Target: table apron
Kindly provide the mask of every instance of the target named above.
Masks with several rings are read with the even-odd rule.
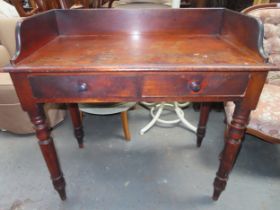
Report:
[[[235,98],[240,98],[245,94],[247,85],[250,78],[250,74],[241,72],[232,73],[228,72],[223,73],[219,72],[215,73],[195,73],[191,72],[181,73],[157,73],[135,74],[124,73],[106,74],[61,74],[57,75],[43,74],[34,74],[28,75],[28,79],[32,92],[34,98],[39,102],[67,102],[74,101],[78,102],[113,101],[139,101],[143,100],[152,101],[172,101],[176,100],[183,101],[187,100],[194,101],[223,101]]]

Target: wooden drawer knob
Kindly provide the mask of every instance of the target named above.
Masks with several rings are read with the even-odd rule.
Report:
[[[79,84],[79,92],[83,92],[88,90],[88,86],[87,83],[83,83],[85,82]]]
[[[199,92],[201,88],[200,82],[198,81],[191,81],[190,85],[190,89],[194,92]]]

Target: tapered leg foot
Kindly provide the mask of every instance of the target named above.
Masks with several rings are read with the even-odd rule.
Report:
[[[198,126],[197,131],[197,147],[200,147],[201,145],[206,132],[206,125],[207,123],[210,110],[210,103],[201,103],[200,110],[200,117]]]
[[[78,104],[72,103],[73,104],[68,104],[68,110],[69,110],[73,125],[75,138],[76,138],[79,146],[79,148],[84,148],[84,141],[83,143],[84,133],[82,124],[81,115],[78,106]]]
[[[225,189],[229,175],[234,165],[241,147],[242,140],[244,133],[248,120],[250,112],[251,111],[247,109],[238,104],[237,103],[233,116],[233,118],[225,136],[226,136],[227,139],[225,143],[224,148],[220,155],[221,156],[219,169],[216,175],[216,177],[214,181],[214,187],[213,200],[218,200],[219,197],[222,191]]]
[[[214,194],[213,192],[212,200],[217,201],[222,191],[221,191],[214,189]]]
[[[58,177],[57,179],[53,179],[53,183],[54,187],[58,193],[61,199],[62,200],[66,200],[66,192],[65,188],[66,184],[64,179],[63,176]]]
[[[197,147],[201,147],[202,142],[205,135],[206,129],[205,127],[201,127],[197,129],[197,138],[196,145]]]
[[[74,133],[75,137],[77,140],[79,147],[80,148],[84,148],[84,141],[83,143],[84,133],[82,125],[81,127],[74,127]]]
[[[227,179],[223,179],[219,177],[216,177],[214,181],[214,190],[212,198],[215,201],[217,201],[222,192],[222,190],[223,192],[225,188],[227,183]]]
[[[61,200],[65,201],[67,198],[65,189],[62,189],[58,190],[59,195],[61,199]]]

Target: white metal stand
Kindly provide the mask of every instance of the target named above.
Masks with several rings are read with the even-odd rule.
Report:
[[[181,0],[172,0],[172,6],[171,4],[172,8],[180,8],[180,6]]]
[[[146,132],[157,122],[159,122],[163,124],[175,124],[181,122],[190,130],[195,133],[196,133],[197,129],[196,127],[192,125],[189,121],[186,120],[184,116],[184,111],[180,108],[186,107],[190,104],[189,102],[181,103],[176,102],[170,103],[163,102],[159,103],[154,103],[140,102],[144,105],[148,107],[152,107],[150,109],[150,113],[152,117],[152,120],[144,127],[140,130],[140,134],[142,135]],[[160,118],[160,117],[165,107],[170,107],[174,109],[174,110],[177,115],[178,119],[172,120],[164,120]],[[156,109],[158,111],[155,113]]]

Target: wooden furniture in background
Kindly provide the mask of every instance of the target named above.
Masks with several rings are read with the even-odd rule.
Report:
[[[31,1],[35,1],[35,2],[39,8],[41,12],[42,11],[45,11],[53,9],[57,9],[61,8],[59,1],[60,0],[33,0]]]
[[[249,14],[251,11],[255,11],[259,9],[264,9],[268,8],[266,9],[273,8],[277,8],[278,6],[278,4],[276,3],[265,3],[263,4],[257,4],[247,8],[242,11],[243,14]]]
[[[270,3],[270,0],[254,0],[254,4],[259,4]]]
[[[280,3],[280,0],[254,0],[253,4],[254,2],[254,5],[263,4],[276,3]]]
[[[60,4],[62,9],[70,9],[85,8],[89,8],[89,0],[59,0]]]
[[[120,103],[107,103],[91,104],[87,103],[79,104],[79,109],[81,113],[80,115],[83,116],[83,113],[86,113],[96,115],[109,115],[116,114],[120,113],[121,117],[122,126],[125,140],[130,142],[131,138],[131,135],[129,130],[128,119],[128,110],[134,107],[137,104],[134,102],[128,102],[124,103],[122,102]]]
[[[4,68],[4,72],[9,72],[16,88],[23,110],[27,111],[35,126],[40,147],[51,175],[54,186],[62,199],[66,200],[65,182],[51,135],[45,120],[42,104],[47,102],[58,103],[84,103],[107,102],[138,101],[168,102],[179,101],[209,102],[214,101],[220,102],[233,101],[237,104],[228,132],[228,139],[224,147],[219,168],[214,183],[213,199],[217,200],[225,188],[229,174],[233,166],[240,148],[250,111],[255,109],[268,72],[280,68],[265,63],[265,57],[261,43],[262,37],[262,29],[258,22],[253,18],[223,9],[190,9],[114,10],[60,10],[52,11],[26,19],[17,27],[17,56],[12,62],[11,66]],[[32,28],[39,28],[42,24],[41,30],[28,30]]]
[[[120,1],[118,0],[97,0],[97,8],[100,8],[105,5],[108,4],[108,8],[112,8],[112,3],[113,5],[114,1]]]
[[[21,17],[26,17],[31,16],[40,12],[46,11],[48,10],[61,8],[60,5],[59,0],[29,0],[30,6],[32,7],[30,11],[26,11],[23,7],[22,1],[20,0],[11,0],[11,3],[14,5],[18,12]]]
[[[72,9],[89,8],[90,6],[90,1],[88,0],[29,0],[30,6],[31,6],[31,10],[30,11],[26,11],[23,7],[22,2],[21,0],[11,0],[12,4],[14,5],[21,17],[24,17],[31,16],[40,12],[42,12],[53,9]]]
[[[207,7],[208,0],[190,0],[193,6],[196,7]]]
[[[32,3],[33,4],[29,3],[32,5],[32,9],[29,11],[25,11],[24,7],[23,9],[22,1],[20,0],[11,0],[11,2],[14,6],[21,17],[27,17],[35,14],[39,12],[39,8],[37,6],[34,2],[33,0]]]

